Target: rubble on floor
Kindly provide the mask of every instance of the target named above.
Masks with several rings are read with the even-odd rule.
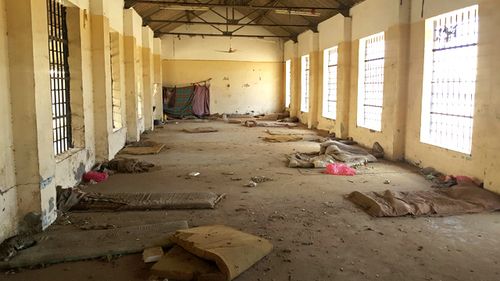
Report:
[[[354,191],[347,196],[347,199],[360,207],[370,215],[376,217],[393,217],[410,215],[415,216],[447,216],[471,213],[489,212],[500,210],[500,196],[493,192],[484,189],[469,183],[464,183],[453,187],[420,191],[412,191],[408,192],[388,190],[381,192],[364,192]]]
[[[303,138],[302,136],[290,135],[272,135],[270,136],[262,137],[263,140],[267,142],[276,143],[290,142],[294,142],[303,140]]]
[[[328,140],[320,144],[320,151],[316,153],[294,153],[288,156],[289,162],[288,167],[293,168],[324,168],[329,164],[338,162],[342,162],[351,167],[359,166],[371,162],[376,162],[377,160],[375,157],[363,149],[355,146],[347,145],[341,142],[332,140]]]
[[[233,228],[221,225],[215,225],[213,226],[205,226],[181,230],[177,231],[172,237],[172,241],[176,244],[162,259],[152,267],[152,273],[156,276],[182,281],[208,280],[215,281],[228,281],[233,280],[260,260],[272,251],[273,245],[266,239],[242,232]]]
[[[141,155],[158,154],[165,146],[165,144],[152,141],[138,141],[140,142],[135,142],[127,144],[119,153],[122,154]]]

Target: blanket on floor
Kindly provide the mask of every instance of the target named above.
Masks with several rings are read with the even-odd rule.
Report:
[[[500,210],[500,196],[492,192],[471,184],[463,184],[452,187],[428,190],[407,192],[388,190],[381,192],[364,192],[354,191],[347,196],[347,199],[360,207],[370,215],[376,217],[394,217],[410,215],[415,216],[446,216],[470,213],[488,212]]]

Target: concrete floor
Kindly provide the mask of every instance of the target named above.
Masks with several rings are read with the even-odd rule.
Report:
[[[85,220],[94,223],[110,223],[120,226],[176,220],[188,220],[191,226],[211,224],[225,224],[270,239],[275,247],[272,253],[239,277],[236,281],[271,281],[384,280],[500,280],[500,235],[500,217],[497,213],[458,216],[441,218],[372,218],[344,199],[344,195],[354,190],[364,191],[392,189],[397,190],[426,190],[431,185],[409,165],[386,162],[371,164],[354,177],[333,176],[287,168],[285,155],[294,151],[317,151],[320,144],[312,142],[280,143],[272,144],[264,142],[258,137],[266,135],[263,128],[249,128],[221,122],[170,124],[146,136],[153,140],[166,143],[168,148],[157,155],[139,157],[162,166],[160,170],[145,174],[124,174],[114,175],[104,183],[89,187],[89,190],[103,192],[132,192],[211,191],[228,194],[216,210],[103,213],[82,213],[70,215],[73,221]],[[68,263],[0,275],[0,280],[148,280],[150,266],[142,263],[140,254],[110,260],[99,260]],[[246,180],[257,175],[272,177],[274,181],[261,184],[255,188],[242,187]],[[219,133],[191,134],[182,132],[182,128],[194,128],[200,126],[211,126],[219,129]],[[195,171],[202,173],[198,178],[186,179],[186,174]],[[232,181],[230,177],[242,177],[243,181]],[[224,176],[222,172],[234,172],[234,176]],[[383,184],[387,178],[392,184]]]

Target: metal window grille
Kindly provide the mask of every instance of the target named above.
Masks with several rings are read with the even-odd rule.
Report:
[[[475,91],[477,71],[478,15],[478,5],[463,9],[437,17],[432,20],[433,33],[432,52],[432,74],[430,92],[429,123],[427,132],[429,143],[442,147],[466,153],[471,153]]]
[[[60,154],[68,150],[72,147],[72,134],[71,117],[70,94],[70,76],[68,58],[68,38],[66,20],[66,8],[55,0],[47,0],[48,26],[49,67],[52,110],[53,134],[53,147],[56,155]]]
[[[309,86],[310,72],[310,68],[309,55],[306,55],[302,56],[302,84],[301,86],[302,90],[302,94],[301,111],[304,112],[308,112],[309,104]]]
[[[362,104],[361,111],[361,119],[358,125],[371,129],[381,131],[383,100],[384,76],[385,52],[385,44],[384,33],[379,33],[363,39],[364,45],[363,54],[363,83],[361,97]]]
[[[110,33],[110,59],[111,77],[112,99],[112,119],[113,129],[120,129],[122,126],[121,101],[120,69],[119,52],[119,39],[117,33]]]
[[[291,60],[287,60],[285,63],[285,74],[286,72],[285,81],[285,105],[286,107],[290,107],[291,99]]]
[[[336,119],[337,95],[338,58],[338,57],[338,47],[334,47],[324,51],[325,61],[324,83],[323,98],[323,116],[327,118]]]

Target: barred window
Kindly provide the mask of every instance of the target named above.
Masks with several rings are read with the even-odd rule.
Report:
[[[427,36],[430,40],[426,44],[426,67],[425,72],[427,76],[424,80],[424,87],[422,111],[421,141],[430,144],[460,152],[471,154],[474,106],[477,70],[478,36],[478,5],[469,7],[426,20],[427,32],[433,36]]]
[[[336,119],[337,95],[337,79],[338,57],[338,47],[336,46],[329,49],[324,50],[324,60],[323,83],[323,107],[322,116],[326,118]]]
[[[309,108],[309,92],[310,66],[309,55],[304,55],[301,59],[301,111],[304,112],[308,112]]]
[[[68,57],[69,53],[67,28],[66,19],[66,7],[54,0],[47,0],[48,37],[49,63],[50,86],[52,110],[52,121],[53,147],[55,155],[63,153],[72,147],[72,133],[71,116],[70,93],[70,75]]]
[[[382,123],[383,96],[384,80],[385,46],[384,32],[361,39],[360,44],[358,90],[358,102],[357,125],[363,127],[377,131],[381,131]]]
[[[119,34],[116,32],[110,32],[110,58],[111,78],[112,100],[112,119],[113,129],[117,130],[122,128],[121,98],[120,67],[120,55]]]
[[[290,107],[291,99],[291,60],[287,60],[285,63],[285,107],[289,108]]]

